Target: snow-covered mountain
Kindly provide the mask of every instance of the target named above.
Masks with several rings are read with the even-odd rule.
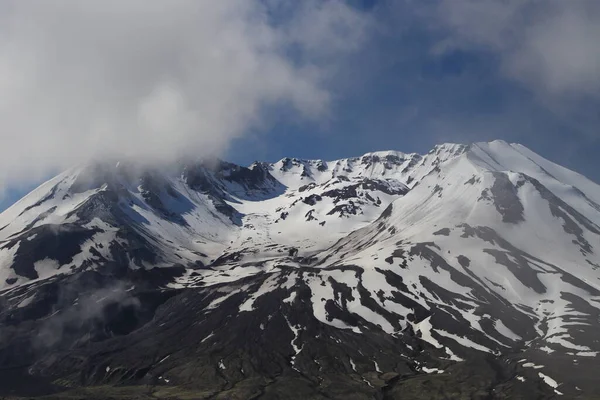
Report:
[[[482,398],[594,398],[600,394],[595,378],[600,344],[600,186],[537,155],[521,145],[496,141],[469,145],[443,144],[423,155],[387,151],[334,161],[288,159],[242,167],[218,160],[190,162],[159,169],[142,168],[123,162],[90,164],[71,169],[39,187],[0,215],[0,367],[11,372],[0,384],[18,394],[57,393],[62,396],[141,398],[141,393],[174,398]]]

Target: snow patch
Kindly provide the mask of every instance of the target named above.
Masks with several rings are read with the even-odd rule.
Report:
[[[356,372],[357,372],[356,368],[356,364],[354,362],[352,358],[349,358],[349,361],[353,370]]]
[[[431,322],[430,323],[431,315],[419,323],[414,325],[413,326],[414,332],[421,332],[421,339],[426,342],[430,343],[432,345],[437,348],[441,348],[443,347],[432,335],[433,328]]]
[[[373,360],[376,372],[381,373],[382,373],[382,371],[379,366],[376,360]]]
[[[444,373],[444,370],[441,370],[437,368],[434,368],[422,367],[422,370],[426,373],[431,374],[435,373],[440,374]]]

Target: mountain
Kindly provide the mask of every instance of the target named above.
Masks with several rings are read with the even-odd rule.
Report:
[[[141,167],[127,162],[93,163],[68,170],[33,191],[0,215],[0,395],[55,398],[368,399],[599,399],[595,370],[599,367],[600,329],[600,185],[549,161],[520,145],[496,141],[468,145],[442,144],[424,155],[387,151],[334,161],[288,159],[244,167],[219,160],[202,160],[158,168]]]

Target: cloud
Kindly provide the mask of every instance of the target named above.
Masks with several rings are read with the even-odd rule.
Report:
[[[53,306],[54,312],[46,319],[42,320],[33,342],[36,349],[45,350],[56,345],[72,344],[77,341],[81,342],[95,339],[92,335],[114,335],[109,326],[121,322],[123,318],[129,318],[132,327],[138,322],[133,315],[123,315],[127,311],[142,312],[144,307],[140,301],[131,291],[135,287],[123,281],[117,281],[108,286],[86,292],[85,287],[75,287],[75,292],[81,291],[73,302],[73,288],[65,289],[59,286],[57,303]],[[87,335],[81,334],[86,331]]]
[[[427,10],[429,17],[433,17],[434,26],[442,29],[445,36],[434,48],[432,52],[440,54],[459,48],[489,51],[496,55],[502,71],[505,76],[524,85],[542,98],[546,96],[568,100],[587,98],[600,99],[600,47],[597,39],[600,35],[600,3],[594,0],[561,1],[556,0],[438,0],[433,8]]]
[[[35,178],[91,158],[126,157],[148,162],[163,162],[186,156],[199,156],[223,152],[232,140],[253,129],[261,129],[268,124],[265,109],[286,106],[302,117],[314,120],[326,119],[332,97],[328,81],[344,54],[360,48],[367,33],[369,16],[339,0],[312,0],[300,3],[288,1],[234,0],[205,1],[187,0],[110,0],[83,2],[66,0],[25,2],[14,0],[0,4],[0,185]]]

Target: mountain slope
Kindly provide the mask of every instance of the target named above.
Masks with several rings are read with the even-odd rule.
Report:
[[[273,164],[257,163],[247,168],[217,160],[182,164],[166,170],[149,170],[121,163],[90,165],[67,171],[45,184],[0,215],[0,325],[0,367],[12,373],[10,381],[0,384],[19,394],[60,392],[55,396],[140,396],[214,398],[550,398],[557,396],[589,398],[600,395],[593,376],[600,347],[597,331],[600,319],[600,187],[584,177],[548,161],[520,145],[498,141],[468,145],[443,144],[424,155],[382,152],[336,161],[285,159]],[[110,388],[117,384],[129,388],[122,393]],[[34,387],[23,383],[36,378]]]

